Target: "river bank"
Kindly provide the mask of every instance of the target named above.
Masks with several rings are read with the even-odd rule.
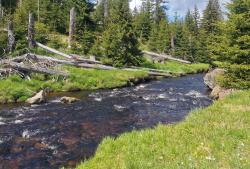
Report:
[[[29,79],[23,79],[17,75],[11,76],[5,79],[0,79],[0,104],[12,103],[23,102],[35,94],[40,90],[47,88],[54,92],[61,92],[86,90],[99,89],[106,89],[122,87],[139,83],[150,78],[146,71],[141,71],[136,72],[132,71],[112,70],[89,70],[77,68],[69,67],[63,67],[70,73],[70,77],[66,79],[56,76],[48,76],[37,74],[31,74]],[[195,73],[205,72],[209,69],[209,65],[205,64],[199,64],[185,65],[175,62],[168,62],[162,67],[155,67],[157,68],[161,68],[170,72],[174,76],[178,76],[186,74]],[[157,66],[159,64],[154,64]]]
[[[180,122],[187,116],[190,111],[199,108],[208,106],[213,102],[209,96],[209,92],[203,81],[204,74],[195,74],[181,77],[159,79],[135,86],[113,89],[105,89],[63,93],[52,96],[44,104],[31,106],[23,104],[11,106],[7,105],[1,106],[0,113],[0,168],[44,168],[57,169],[64,166],[73,168],[83,160],[91,158],[94,154],[100,142],[105,138],[109,136],[117,137],[126,132],[136,131],[155,127],[159,124],[171,124]],[[60,102],[61,96],[66,96],[78,98],[78,102],[71,104],[64,104]]]
[[[116,139],[112,138],[107,138],[102,142],[93,158],[79,165],[76,169],[101,169],[140,168],[146,169],[181,168],[249,168],[250,164],[250,130],[250,90],[232,94],[224,99],[217,101],[210,107],[192,112],[185,121],[175,125],[160,125],[156,128],[142,131],[134,131],[130,133],[124,134]]]

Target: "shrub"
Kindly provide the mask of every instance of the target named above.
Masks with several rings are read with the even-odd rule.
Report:
[[[250,65],[239,65],[233,64],[235,65],[228,65],[223,67],[227,70],[227,74],[226,72],[225,76],[221,77],[218,79],[220,84],[224,87],[230,88],[245,89],[249,89],[250,87]]]

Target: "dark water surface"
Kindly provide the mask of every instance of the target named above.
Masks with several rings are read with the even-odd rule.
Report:
[[[103,138],[107,136],[116,136],[122,133],[136,129],[150,128],[160,123],[166,124],[178,122],[184,119],[190,110],[207,106],[213,101],[209,99],[207,88],[203,83],[203,74],[197,74],[184,77],[164,79],[133,87],[110,90],[104,90],[63,94],[81,98],[80,102],[70,105],[66,105],[59,102],[59,96],[51,98],[49,103],[37,106],[31,106],[20,105],[16,107],[11,106],[7,107],[0,107],[0,169],[13,169],[17,168],[32,169],[40,169],[58,168],[62,166],[73,166],[78,162],[93,155],[98,145]]]

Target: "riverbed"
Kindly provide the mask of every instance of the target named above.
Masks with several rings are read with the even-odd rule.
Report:
[[[0,169],[19,168],[23,169],[58,168],[65,166],[75,166],[75,164],[94,155],[95,151],[102,139],[108,136],[116,137],[125,132],[154,127],[160,123],[165,124],[177,123],[185,119],[185,118],[191,110],[208,106],[213,102],[208,96],[209,92],[203,81],[204,74],[197,74],[183,77],[162,79],[133,87],[92,91],[85,91],[74,93],[64,93],[53,95],[46,104],[29,106],[25,105],[12,105],[0,106]],[[82,101],[69,105],[60,103],[60,96],[66,96],[78,97]]]

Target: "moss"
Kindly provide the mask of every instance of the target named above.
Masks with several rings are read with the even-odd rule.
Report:
[[[91,159],[77,166],[76,169],[127,169],[131,168],[140,169],[152,169],[201,168],[250,168],[250,114],[250,90],[231,95],[224,100],[220,100],[213,105],[203,110],[197,110],[191,113],[184,122],[173,125],[159,125],[157,128],[140,131],[135,131],[124,134],[116,139],[110,137],[105,139],[98,148],[95,156]]]

